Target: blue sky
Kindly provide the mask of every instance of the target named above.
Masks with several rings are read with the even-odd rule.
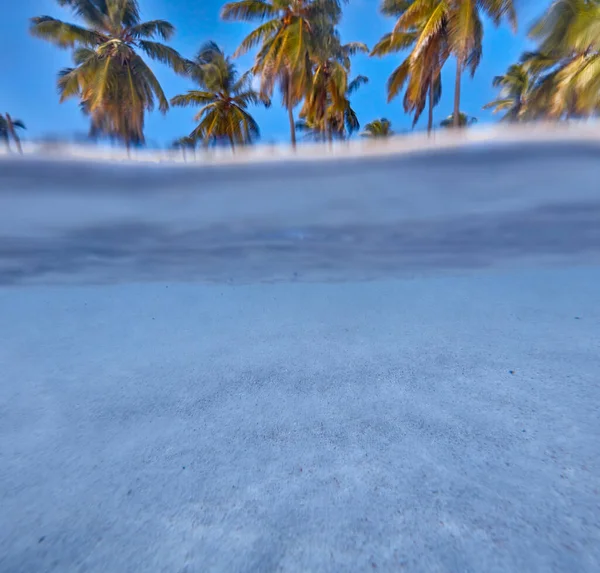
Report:
[[[58,70],[71,64],[69,52],[32,37],[28,34],[28,18],[40,15],[49,15],[73,22],[71,14],[58,6],[55,0],[16,0],[4,12],[4,18],[0,20],[0,32],[5,48],[0,51],[0,110],[23,120],[28,128],[26,137],[85,133],[89,125],[80,113],[76,101],[59,104],[55,84]],[[163,18],[174,24],[178,31],[170,44],[188,58],[193,56],[203,41],[216,40],[227,53],[232,53],[251,26],[241,23],[220,22],[219,15],[222,0],[140,0],[143,19]],[[530,45],[526,39],[526,32],[531,21],[547,8],[548,0],[532,2],[516,0],[520,22],[517,34],[513,34],[507,26],[496,29],[488,23],[485,30],[483,59],[474,79],[464,77],[461,110],[479,118],[480,123],[496,120],[491,113],[480,108],[496,95],[491,83],[493,76],[501,73]],[[411,119],[402,112],[401,97],[388,104],[386,100],[385,86],[387,78],[399,61],[399,57],[391,56],[379,59],[357,56],[354,61],[352,73],[369,76],[369,83],[354,94],[352,101],[362,125],[378,117],[388,117],[396,130],[410,128]],[[393,21],[378,14],[379,0],[349,0],[340,29],[343,41],[363,41],[370,47],[393,26]],[[149,145],[164,145],[193,129],[193,110],[174,108],[164,116],[157,112],[148,115],[146,122],[146,135]],[[284,141],[289,138],[286,112],[275,97],[273,106],[268,110],[257,108],[253,112],[261,128],[263,142]],[[161,64],[151,64],[168,98],[192,87],[186,79],[178,77]],[[450,61],[443,73],[443,96],[433,118],[438,122],[452,112],[454,65]],[[241,70],[251,65],[252,55],[238,59]],[[427,120],[423,117],[418,128]]]

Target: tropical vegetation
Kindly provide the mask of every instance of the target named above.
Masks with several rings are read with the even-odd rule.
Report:
[[[366,124],[364,130],[360,136],[377,139],[383,138],[387,138],[393,135],[394,133],[391,127],[391,123],[387,118],[383,118],[372,121]]]
[[[478,121],[476,117],[470,116],[464,112],[460,112],[456,117],[454,113],[450,115],[446,118],[440,122],[440,127],[444,128],[457,127],[464,127],[469,126],[474,124]]]
[[[183,107],[197,105],[202,106],[195,119],[199,123],[186,140],[202,142],[207,146],[212,143],[227,140],[233,151],[236,146],[250,143],[259,136],[259,126],[247,110],[248,105],[262,103],[266,106],[270,106],[270,100],[253,89],[251,85],[252,75],[249,71],[239,77],[236,67],[215,42],[209,42],[202,47],[194,60],[188,67],[188,75],[199,85],[200,89],[189,90],[186,94],[174,96],[171,100],[171,105]]]
[[[482,56],[483,25],[481,17],[485,16],[498,26],[505,16],[516,30],[516,14],[512,0],[383,0],[381,11],[385,15],[398,17],[393,32],[385,35],[373,50],[372,55],[383,55],[411,48],[409,54],[390,76],[388,83],[388,101],[392,99],[407,85],[404,100],[404,110],[414,115],[413,126],[417,121],[429,99],[428,132],[433,128],[433,107],[438,104],[441,96],[441,70],[450,56],[454,56],[456,69],[453,118],[455,127],[460,127],[461,76],[465,70],[475,73]]]
[[[0,114],[0,139],[3,141],[7,151],[10,151],[10,139],[14,142],[18,152],[22,154],[22,150],[19,135],[18,137],[17,129],[25,129],[25,124],[20,120],[11,118],[10,114],[6,113],[5,115]]]
[[[416,0],[412,3],[401,0],[383,0],[381,11],[384,15],[398,17],[393,32],[385,34],[372,50],[371,55],[381,56],[410,49],[408,55],[390,75],[387,86],[388,102],[393,99],[406,87],[403,103],[404,111],[413,115],[413,128],[416,124],[428,103],[428,117],[427,132],[433,130],[433,108],[438,104],[441,97],[441,71],[449,56],[449,7],[445,2]]]
[[[326,133],[328,139],[332,140],[334,131],[341,133],[348,117],[353,126],[352,113],[347,100],[350,57],[359,51],[367,52],[368,48],[364,44],[354,43],[342,46],[336,28],[342,13],[341,0],[239,0],[225,4],[221,12],[223,20],[261,22],[241,43],[235,55],[242,55],[258,45],[258,50],[252,72],[261,77],[261,94],[270,98],[277,83],[281,92],[283,104],[288,112],[292,147],[296,145],[296,124],[293,113],[294,107],[304,100],[305,104],[301,116],[311,131]]]
[[[145,114],[156,107],[165,114],[171,105],[198,107],[190,133],[173,141],[173,147],[193,154],[198,146],[229,145],[232,149],[255,142],[261,133],[251,111],[254,106],[269,106],[277,91],[287,113],[292,147],[296,145],[297,130],[317,141],[345,140],[356,133],[368,138],[386,138],[393,134],[389,119],[374,119],[362,129],[352,99],[357,89],[369,81],[364,75],[353,74],[353,60],[358,54],[398,58],[386,85],[388,103],[402,95],[402,109],[411,116],[413,128],[425,113],[428,133],[434,129],[434,109],[441,103],[442,73],[450,61],[455,69],[452,113],[436,125],[461,129],[477,122],[474,117],[461,110],[463,73],[475,74],[483,55],[484,21],[496,26],[506,22],[515,30],[517,22],[514,0],[381,0],[379,11],[394,21],[393,27],[370,49],[360,41],[342,42],[339,27],[346,0],[235,0],[224,3],[219,14],[224,21],[250,23],[252,28],[230,58],[215,42],[206,42],[195,57],[187,59],[168,44],[175,34],[174,26],[165,20],[143,21],[138,0],[55,0],[59,6],[70,9],[76,20],[73,24],[46,15],[30,19],[31,34],[72,52],[73,66],[59,72],[57,83],[60,101],[75,97],[90,122],[90,136],[110,138],[128,146],[144,145]],[[557,0],[530,26],[529,37],[536,45],[491,81],[498,95],[484,107],[508,122],[595,117],[600,107],[600,0]],[[167,98],[148,61],[161,62],[195,85],[186,93]],[[8,147],[11,140],[21,149],[17,131],[24,123],[0,114],[0,137]],[[239,71],[234,59],[252,51],[254,60],[248,71]]]
[[[535,21],[529,31],[529,37],[538,44],[535,50],[524,53],[518,63],[511,65],[505,74],[494,79],[494,85],[500,88],[499,98],[487,105],[497,111],[505,111],[505,120],[516,121],[575,119],[583,119],[595,116],[600,109],[600,12],[600,0],[555,0],[546,12]]]
[[[352,56],[359,52],[368,53],[367,45],[357,42],[343,45],[336,30],[332,30],[317,43],[311,58],[311,81],[305,95],[304,104],[299,114],[301,121],[296,125],[302,125],[302,120],[311,130],[317,139],[332,141],[334,137],[342,139],[356,131],[360,126],[357,116],[350,103],[350,96],[362,85],[368,82],[368,77],[360,75],[349,81]]]
[[[532,91],[535,83],[532,73],[526,64],[522,63],[518,63],[510,66],[505,74],[494,77],[493,82],[493,86],[500,89],[499,97],[485,105],[483,109],[492,109],[494,113],[504,112],[501,121],[518,121],[526,119]]]
[[[144,143],[144,119],[146,111],[151,111],[157,102],[160,111],[166,113],[169,107],[168,100],[154,74],[140,54],[169,65],[177,73],[187,72],[188,64],[174,49],[154,39],[170,40],[174,33],[174,26],[165,20],[142,21],[137,0],[56,0],[59,5],[68,7],[83,22],[83,26],[62,21],[49,16],[31,18],[31,33],[62,48],[71,48],[75,66],[61,70],[57,83],[61,102],[69,98],[78,98],[83,112],[91,118],[91,134],[104,134],[122,140],[127,146]]]

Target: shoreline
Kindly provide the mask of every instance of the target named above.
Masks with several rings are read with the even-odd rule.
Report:
[[[570,123],[544,123],[534,124],[473,126],[455,133],[451,130],[437,130],[430,138],[423,132],[391,136],[385,140],[359,139],[330,144],[308,142],[300,143],[295,151],[287,144],[268,144],[260,143],[244,148],[239,148],[233,153],[227,148],[214,149],[209,152],[198,150],[195,159],[189,153],[185,162],[180,150],[132,150],[129,158],[125,149],[59,142],[55,144],[23,142],[24,156],[20,157],[3,149],[0,153],[0,161],[31,158],[64,161],[78,161],[115,162],[133,164],[155,164],[179,166],[194,166],[266,163],[281,161],[325,161],[335,159],[350,159],[366,157],[383,157],[423,153],[491,144],[495,145],[539,143],[600,143],[600,121]]]

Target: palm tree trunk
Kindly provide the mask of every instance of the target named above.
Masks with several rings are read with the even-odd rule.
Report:
[[[22,155],[23,153],[20,141],[15,129],[10,115],[7,112],[5,115],[7,122],[9,132],[17,148],[18,152]]]
[[[286,105],[288,112],[288,116],[290,128],[291,142],[292,147],[295,151],[296,147],[296,130],[293,112],[292,96],[293,92],[293,77],[289,70],[287,72],[287,84]]]
[[[18,153],[22,155],[24,153],[23,152],[19,136],[13,130],[13,139],[17,148]]]
[[[570,119],[576,118],[577,112],[577,105],[576,100],[574,96],[572,96],[569,103],[568,107],[567,116],[566,120],[572,120]]]
[[[429,90],[429,99],[428,120],[428,124],[427,131],[429,137],[433,127],[433,103],[434,81],[433,72],[430,77]]]
[[[296,149],[296,140],[295,123],[293,113],[293,109],[290,103],[288,101],[288,115],[290,127],[291,140],[291,144],[293,149]]]
[[[232,153],[235,153],[235,144],[234,139],[232,134],[230,132],[229,137]]]
[[[457,56],[456,68],[455,87],[454,103],[453,122],[453,127],[458,128],[460,125],[460,111],[461,79],[462,67],[463,65],[462,58]]]

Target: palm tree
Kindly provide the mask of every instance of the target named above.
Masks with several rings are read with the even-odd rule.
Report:
[[[512,27],[516,31],[517,21],[513,0],[447,0],[450,6],[448,26],[448,38],[450,50],[456,58],[455,91],[453,117],[453,127],[460,127],[460,108],[461,80],[462,72],[468,68],[473,76],[480,62],[482,52],[483,26],[482,17],[488,17],[496,27],[506,18]],[[416,0],[420,2],[428,2],[432,0]]]
[[[327,106],[325,114],[321,119],[318,119],[305,108],[300,112],[300,119],[295,123],[296,130],[305,133],[305,135],[317,141],[321,141],[337,139],[345,139],[351,135],[361,127],[356,112],[351,106],[349,96],[361,85],[369,82],[365,76],[359,75],[348,84],[345,95],[341,97],[337,106],[330,102]]]
[[[188,75],[198,83],[200,89],[190,90],[185,94],[176,96],[171,99],[171,105],[183,107],[194,105],[202,106],[194,119],[198,124],[189,137],[195,141],[202,141],[207,144],[221,140],[228,140],[233,151],[236,146],[250,143],[259,136],[259,127],[247,110],[248,105],[261,103],[266,106],[270,105],[270,100],[253,89],[251,85],[252,76],[249,72],[239,77],[235,66],[215,43],[210,42],[202,46],[195,59],[188,68]]]
[[[454,114],[452,114],[440,122],[440,126],[444,128],[455,128],[458,124],[458,127],[466,127],[477,123],[477,118],[470,116],[463,112],[459,112],[458,118],[455,118]]]
[[[538,42],[537,52],[527,54],[526,61],[527,67],[537,73],[538,77],[531,97],[534,108],[537,114],[556,119],[562,118],[585,117],[595,114],[600,108],[600,37],[598,33],[600,20],[600,2],[596,0],[555,0],[548,10],[534,23],[529,33],[530,38]]]
[[[221,17],[226,21],[263,22],[244,39],[233,56],[238,56],[247,52],[256,46],[260,46],[251,72],[261,77],[261,95],[271,97],[275,83],[279,84],[284,106],[287,107],[292,147],[296,146],[295,125],[293,109],[302,99],[310,83],[311,57],[320,20],[327,19],[336,23],[341,14],[340,0],[238,0],[228,3],[222,8]]]
[[[393,135],[394,133],[391,128],[391,123],[387,118],[382,118],[373,121],[365,125],[365,129],[361,134],[361,136],[371,138],[387,138]]]
[[[115,137],[125,142],[128,148],[131,144],[144,142],[143,128],[145,112],[153,109],[156,101],[161,112],[165,113],[168,108],[168,101],[156,77],[140,55],[140,50],[152,59],[166,64],[179,73],[185,73],[188,64],[175,50],[153,39],[169,40],[174,33],[174,26],[163,20],[142,21],[137,0],[56,0],[60,5],[69,7],[77,17],[82,20],[83,25],[64,22],[48,16],[32,18],[30,31],[35,36],[49,41],[62,48],[72,48],[75,67],[62,70],[59,75],[58,86],[61,102],[69,98],[76,97],[80,99],[83,111],[91,117],[92,131]]]
[[[535,119],[539,118],[552,119],[559,119],[556,115],[551,113],[552,106],[550,101],[554,94],[555,90],[555,82],[556,78],[552,72],[556,69],[561,60],[555,56],[549,56],[537,51],[525,52],[521,57],[518,63],[529,76],[530,85],[526,103],[526,113],[527,119]],[[561,111],[558,115],[563,115]]]
[[[450,19],[450,6],[445,1],[433,0],[417,0],[413,2],[405,0],[384,0],[380,11],[387,16],[394,16],[398,18],[392,33],[385,34],[371,52],[371,56],[381,56],[411,48],[411,52],[392,73],[388,81],[388,102],[395,98],[406,84],[403,106],[406,113],[413,113],[413,127],[415,126],[428,100],[428,134],[433,129],[433,108],[438,104],[441,97],[441,70],[449,56],[448,31],[448,23]]]
[[[19,153],[22,154],[22,149],[19,136],[16,131],[16,128],[25,129],[25,124],[20,120],[16,119],[12,119],[10,115],[7,113],[4,115],[0,114],[0,138],[4,141],[7,151],[10,151],[10,139],[12,138],[16,146]]]
[[[505,74],[500,76],[496,76],[493,81],[493,86],[500,89],[499,97],[491,102],[483,106],[483,109],[492,109],[494,113],[505,112],[501,121],[519,121],[525,119],[528,112],[528,103],[530,95],[534,86],[534,77],[530,69],[523,63],[518,63],[510,66]]]
[[[368,82],[368,78],[360,75],[350,82],[348,78],[351,67],[351,57],[358,53],[368,53],[368,49],[365,44],[357,42],[342,44],[338,33],[334,26],[319,33],[312,57],[311,83],[307,91],[304,105],[300,113],[300,118],[307,120],[307,125],[323,133],[328,141],[332,141],[334,136],[344,137],[346,132],[351,133],[359,128],[358,120],[356,114],[350,105],[349,96],[362,85]]]

